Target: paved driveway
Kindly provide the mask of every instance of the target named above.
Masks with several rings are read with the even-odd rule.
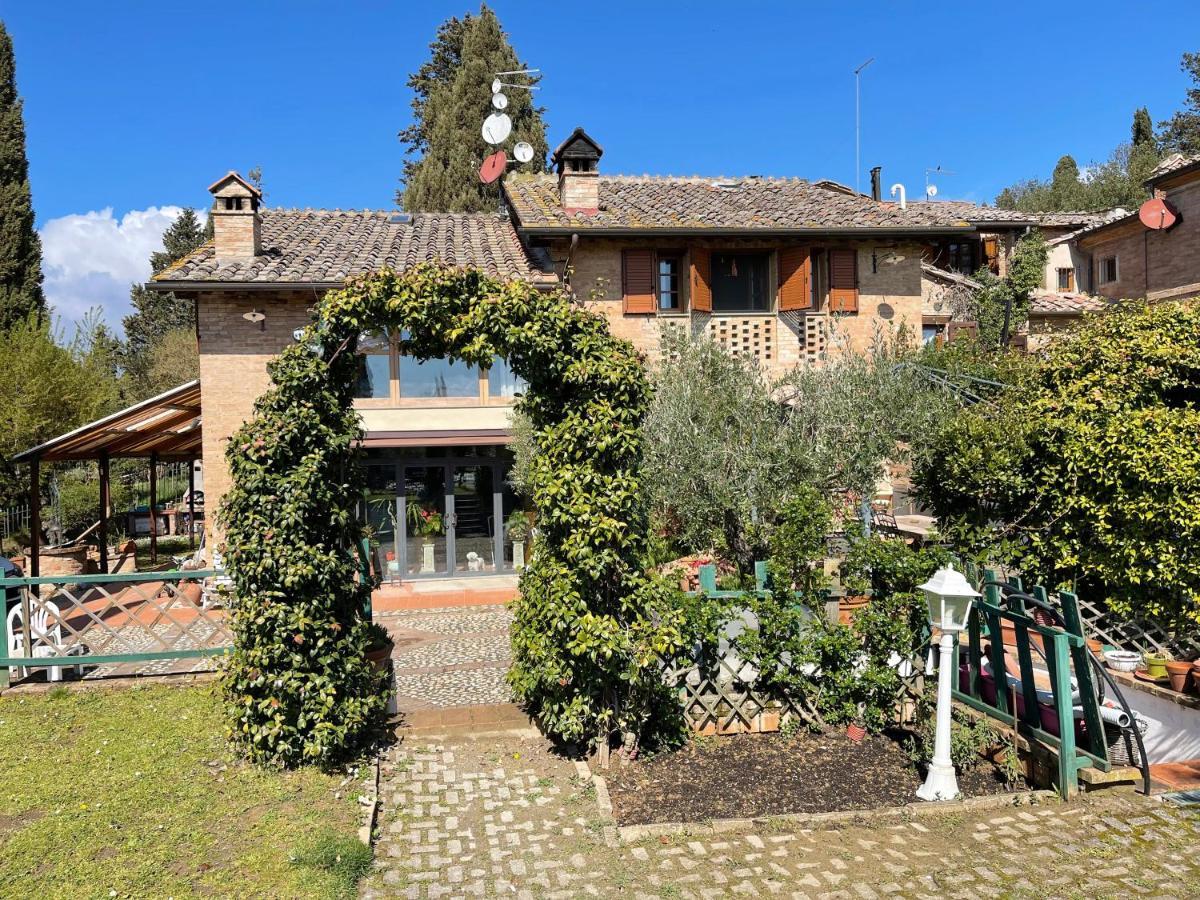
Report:
[[[564,897],[704,898],[729,896],[982,898],[1200,897],[1200,815],[1129,794],[1028,807],[970,811],[906,821],[866,819],[838,827],[808,828],[772,821],[729,833],[655,838],[616,847],[598,808],[591,781],[579,778],[573,763],[553,754],[544,740],[526,732],[458,738],[438,743],[413,737],[391,751],[386,763],[376,872],[362,886],[363,897]]]

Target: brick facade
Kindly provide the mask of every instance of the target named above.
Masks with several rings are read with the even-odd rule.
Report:
[[[813,346],[818,329],[826,335],[825,344],[829,351],[866,352],[878,336],[896,333],[904,323],[913,342],[920,338],[922,309],[921,246],[870,242],[832,242],[820,244],[823,249],[856,246],[858,258],[859,306],[858,313],[831,315],[828,310],[827,278],[819,266],[816,275],[819,294],[824,297],[821,309],[803,313],[739,313],[631,315],[623,313],[621,251],[628,248],[652,246],[659,251],[687,251],[681,240],[645,240],[585,239],[570,258],[570,285],[576,296],[607,318],[611,332],[632,342],[652,362],[657,360],[662,327],[686,326],[696,333],[705,333],[736,352],[750,352],[774,375],[816,356]],[[774,250],[786,245],[781,241],[690,242],[711,249]],[[551,246],[551,254],[560,272],[566,269],[570,246],[564,241]]]

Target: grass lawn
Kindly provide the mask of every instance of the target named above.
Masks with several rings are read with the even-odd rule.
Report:
[[[236,760],[225,745],[219,707],[211,687],[150,686],[123,689],[70,687],[39,694],[10,692],[0,697],[0,897],[318,897],[354,896],[357,879],[370,864],[370,854],[356,838],[362,782],[311,770],[271,773]]]

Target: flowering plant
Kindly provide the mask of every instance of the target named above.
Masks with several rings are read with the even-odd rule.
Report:
[[[444,533],[445,523],[443,515],[438,511],[423,506],[414,499],[409,501],[407,505],[408,512],[407,517],[410,530],[416,535],[424,537],[431,537],[440,535]]]

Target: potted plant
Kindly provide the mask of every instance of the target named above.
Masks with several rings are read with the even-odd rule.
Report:
[[[368,640],[366,652],[367,659],[377,671],[385,672],[394,647],[394,643],[388,631],[377,623],[372,622],[368,626]]]
[[[436,571],[435,550],[432,538],[444,534],[445,522],[443,515],[434,509],[424,506],[414,498],[407,502],[407,519],[409,528],[414,535],[424,538],[420,573],[431,573]]]
[[[514,509],[506,521],[505,526],[508,538],[512,542],[513,554],[513,566],[515,571],[521,571],[525,565],[525,543],[529,537],[530,529],[528,518],[522,509]]]
[[[848,625],[852,623],[854,618],[870,601],[870,584],[864,576],[856,574],[845,577],[843,584],[845,594],[838,601],[838,618],[840,623]]]
[[[1147,651],[1144,655],[1144,661],[1146,665],[1146,672],[1147,676],[1153,679],[1159,679],[1167,676],[1167,667],[1166,669],[1167,658],[1165,654],[1151,652]]]
[[[1165,667],[1172,690],[1183,693],[1186,688],[1190,672],[1192,668],[1192,663],[1186,660],[1179,660],[1168,658],[1165,662]]]

